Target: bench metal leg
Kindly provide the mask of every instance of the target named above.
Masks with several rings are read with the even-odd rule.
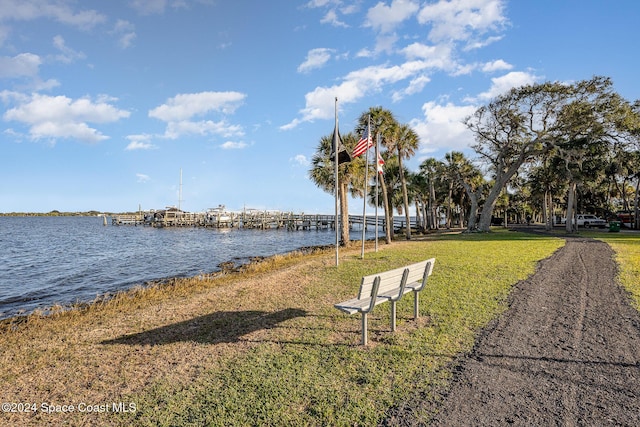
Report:
[[[362,313],[362,346],[366,346],[368,342],[367,336],[368,332],[367,321],[367,313]]]
[[[419,298],[418,294],[420,293],[414,291],[415,298],[414,299],[414,320],[419,318]]]
[[[396,331],[396,301],[392,301],[390,302],[391,306],[391,331]]]

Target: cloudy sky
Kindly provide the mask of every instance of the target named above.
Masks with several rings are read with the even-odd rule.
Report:
[[[473,138],[460,123],[462,119],[499,94],[517,85],[547,81],[577,81],[601,74],[612,78],[615,89],[630,102],[640,98],[637,49],[640,2],[633,0],[373,0],[133,0],[129,1],[67,0],[0,0],[0,212],[51,211],[127,211],[177,205],[182,169],[182,209],[198,212],[223,203],[230,211],[251,208],[320,213],[333,212],[333,198],[316,187],[308,178],[309,162],[321,137],[332,133],[334,122],[334,98],[338,96],[340,132],[352,131],[360,114],[375,105],[391,110],[400,122],[410,124],[421,136],[420,150],[407,166],[414,171],[426,157],[441,159],[448,150],[469,151]]]

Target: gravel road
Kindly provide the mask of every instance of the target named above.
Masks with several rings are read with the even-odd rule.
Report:
[[[563,248],[541,263],[535,275],[515,286],[510,298],[510,308],[481,333],[472,352],[460,359],[451,388],[443,392],[443,402],[421,402],[398,409],[386,422],[390,425],[422,425],[416,414],[437,411],[431,425],[446,426],[500,426],[507,425],[530,426],[640,426],[640,313],[631,306],[629,296],[616,282],[617,267],[611,247],[597,240],[570,237]]]

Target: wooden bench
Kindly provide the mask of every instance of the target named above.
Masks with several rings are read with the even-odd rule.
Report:
[[[414,292],[414,320],[419,317],[419,293],[426,285],[428,277],[431,275],[435,261],[435,257],[427,260],[396,269],[362,277],[360,288],[357,297],[334,305],[338,309],[348,314],[362,313],[362,344],[367,346],[367,316],[376,305],[389,301],[391,305],[391,330],[396,331],[396,302],[404,295],[409,292]]]

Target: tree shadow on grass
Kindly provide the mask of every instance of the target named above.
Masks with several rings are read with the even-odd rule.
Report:
[[[241,336],[260,330],[274,328],[280,323],[294,318],[307,316],[307,312],[304,310],[291,308],[275,312],[253,311],[217,312],[142,332],[134,334],[129,334],[110,340],[103,341],[102,344],[149,345],[153,346],[181,342],[192,342],[208,344],[239,342]]]

